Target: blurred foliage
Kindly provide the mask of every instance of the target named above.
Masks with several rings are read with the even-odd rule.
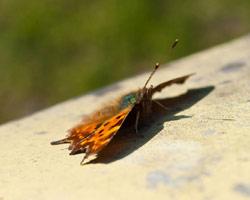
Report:
[[[128,0],[124,1],[112,0],[77,0],[73,1],[65,0],[45,0],[41,1],[21,0],[0,0],[0,106],[0,123],[29,113],[55,103],[86,92],[148,69],[157,61],[163,63],[170,59],[175,59],[239,36],[248,33],[250,29],[250,0],[219,0],[215,1],[205,0],[194,1],[190,0],[183,1],[179,0],[174,1],[166,0]],[[168,49],[174,38],[179,38],[181,43],[169,59]]]

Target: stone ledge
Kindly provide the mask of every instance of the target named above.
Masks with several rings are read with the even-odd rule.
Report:
[[[76,98],[39,112],[25,118],[5,124],[0,127],[1,164],[0,173],[0,200],[15,199],[19,200],[26,199],[127,199],[153,199],[244,199],[250,196],[250,135],[250,94],[249,90],[250,80],[250,35],[230,42],[173,62],[163,67],[157,72],[152,81],[154,85],[166,80],[194,72],[197,74],[180,87],[174,86],[158,94],[156,98],[167,98],[166,100],[175,110],[142,132],[146,137],[127,142],[129,145],[127,151],[110,160],[105,159],[95,163],[82,166],[78,165],[83,155],[69,156],[66,146],[51,146],[50,141],[63,137],[68,129],[80,121],[83,114],[87,115],[105,103],[125,92],[142,86],[149,73],[146,73],[120,82],[104,89]]]

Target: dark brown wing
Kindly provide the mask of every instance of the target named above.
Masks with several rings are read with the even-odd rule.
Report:
[[[187,75],[173,79],[162,83],[154,87],[152,93],[153,95],[156,92],[160,92],[162,89],[173,84],[182,84],[191,76],[195,74],[193,73],[188,75]]]

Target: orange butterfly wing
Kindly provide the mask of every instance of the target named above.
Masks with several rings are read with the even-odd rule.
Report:
[[[69,130],[69,134],[66,137],[66,138],[56,141],[51,142],[52,145],[56,145],[66,143],[71,143],[71,146],[70,144],[69,149],[72,149],[73,146],[79,142],[79,141],[88,136],[96,130],[102,123],[103,122],[97,121],[96,122],[85,124],[80,124],[73,128]]]
[[[120,128],[122,125],[124,121],[134,106],[130,106],[122,110],[117,114],[106,120],[92,133],[89,135],[85,137],[72,147],[72,150],[70,154],[71,155],[77,154],[79,152],[85,152],[85,155],[81,163],[82,164],[84,164],[84,160],[90,155],[94,155],[101,151],[111,140]]]
[[[113,104],[106,106],[96,112],[92,113],[89,118],[88,118],[83,122],[77,125],[71,129],[69,130],[69,134],[63,139],[56,141],[51,142],[52,145],[55,145],[67,143],[71,143],[68,149],[72,149],[79,141],[93,133],[102,123],[119,112],[119,108],[120,102],[123,97],[120,98],[115,101],[111,103]]]

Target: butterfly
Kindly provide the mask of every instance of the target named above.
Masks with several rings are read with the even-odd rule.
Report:
[[[156,71],[160,67],[157,62],[154,69],[151,73],[149,77],[145,83],[142,89],[128,93],[118,99],[115,104],[105,107],[90,115],[89,119],[82,122],[69,130],[69,134],[63,139],[56,141],[51,142],[52,145],[56,145],[66,143],[70,144],[68,149],[71,150],[70,155],[74,155],[79,153],[83,153],[85,154],[80,164],[85,164],[86,159],[90,156],[97,156],[99,152],[103,150],[110,142],[115,135],[119,132],[124,123],[129,117],[133,119],[129,121],[134,122],[134,132],[137,133],[138,132],[138,128],[142,121],[148,116],[152,115],[152,104],[155,103],[164,109],[167,109],[166,106],[157,101],[152,98],[155,93],[159,92],[166,87],[175,84],[183,84],[192,74],[185,75],[162,83],[154,87],[153,86],[147,87],[150,80]]]

